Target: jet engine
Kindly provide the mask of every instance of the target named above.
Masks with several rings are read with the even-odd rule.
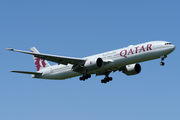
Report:
[[[98,69],[103,67],[104,63],[102,59],[103,58],[98,58],[91,60],[91,59],[86,61],[84,65],[84,67],[85,67],[89,70]]]
[[[127,75],[135,75],[140,73],[141,72],[141,68],[140,64],[139,64],[135,63],[137,64],[133,64],[127,65],[125,66],[122,72]]]

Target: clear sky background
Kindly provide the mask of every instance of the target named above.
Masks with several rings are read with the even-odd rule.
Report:
[[[132,120],[180,120],[180,81],[179,77],[180,71],[180,56],[179,52],[180,40],[180,0],[99,0],[28,0],[0,0],[0,54],[1,56],[0,69],[1,74],[0,79],[0,120],[76,120]],[[89,79],[84,82],[80,81],[78,77],[61,81],[37,79],[33,79],[29,75],[10,73],[9,70],[17,70],[36,71],[32,56],[14,52],[6,51],[5,48],[13,48],[30,51],[30,47],[36,47],[40,52],[50,54],[74,57],[84,57],[99,53],[121,48],[133,44],[137,44],[155,40],[164,40],[172,42],[176,47],[175,51],[165,60],[165,67],[159,66],[160,59],[150,61],[141,63],[142,69],[140,74],[133,76],[127,76],[120,72],[111,73],[109,77],[113,77],[113,81],[106,84],[101,84],[101,80],[104,76],[95,77],[94,75]],[[56,64],[51,62],[51,65]]]

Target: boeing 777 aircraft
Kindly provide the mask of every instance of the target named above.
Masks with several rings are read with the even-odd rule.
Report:
[[[7,49],[7,50],[19,52],[33,55],[33,57],[37,70],[37,72],[20,71],[10,71],[13,72],[19,73],[30,74],[34,78],[51,79],[57,80],[61,80],[78,76],[82,75],[79,79],[83,81],[91,77],[92,74],[96,74],[96,76],[101,75],[105,75],[105,78],[101,80],[101,83],[106,83],[110,81],[112,81],[112,77],[108,77],[111,72],[120,71],[127,75],[135,75],[140,73],[141,71],[141,67],[139,63],[142,62],[155,59],[161,58],[161,60],[160,65],[164,66],[165,63],[163,62],[167,55],[174,51],[175,47],[174,45],[169,42],[165,41],[152,41],[146,43],[135,45],[131,45],[127,47],[107,52],[83,58],[78,58],[61,56],[46,54],[39,53],[37,49],[34,47],[31,48],[31,52],[13,49]],[[52,66],[46,61],[50,61],[58,63],[57,64],[57,65]]]

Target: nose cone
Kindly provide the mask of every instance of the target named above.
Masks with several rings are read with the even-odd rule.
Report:
[[[168,49],[169,53],[170,53],[174,51],[175,49],[175,44],[174,46],[173,44],[169,46],[169,51]]]
[[[172,51],[176,50],[175,49],[175,45],[172,45]]]

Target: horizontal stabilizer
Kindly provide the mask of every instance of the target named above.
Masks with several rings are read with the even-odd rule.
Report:
[[[42,73],[34,72],[22,71],[9,71],[12,72],[19,73],[28,74],[41,75],[42,75]]]

